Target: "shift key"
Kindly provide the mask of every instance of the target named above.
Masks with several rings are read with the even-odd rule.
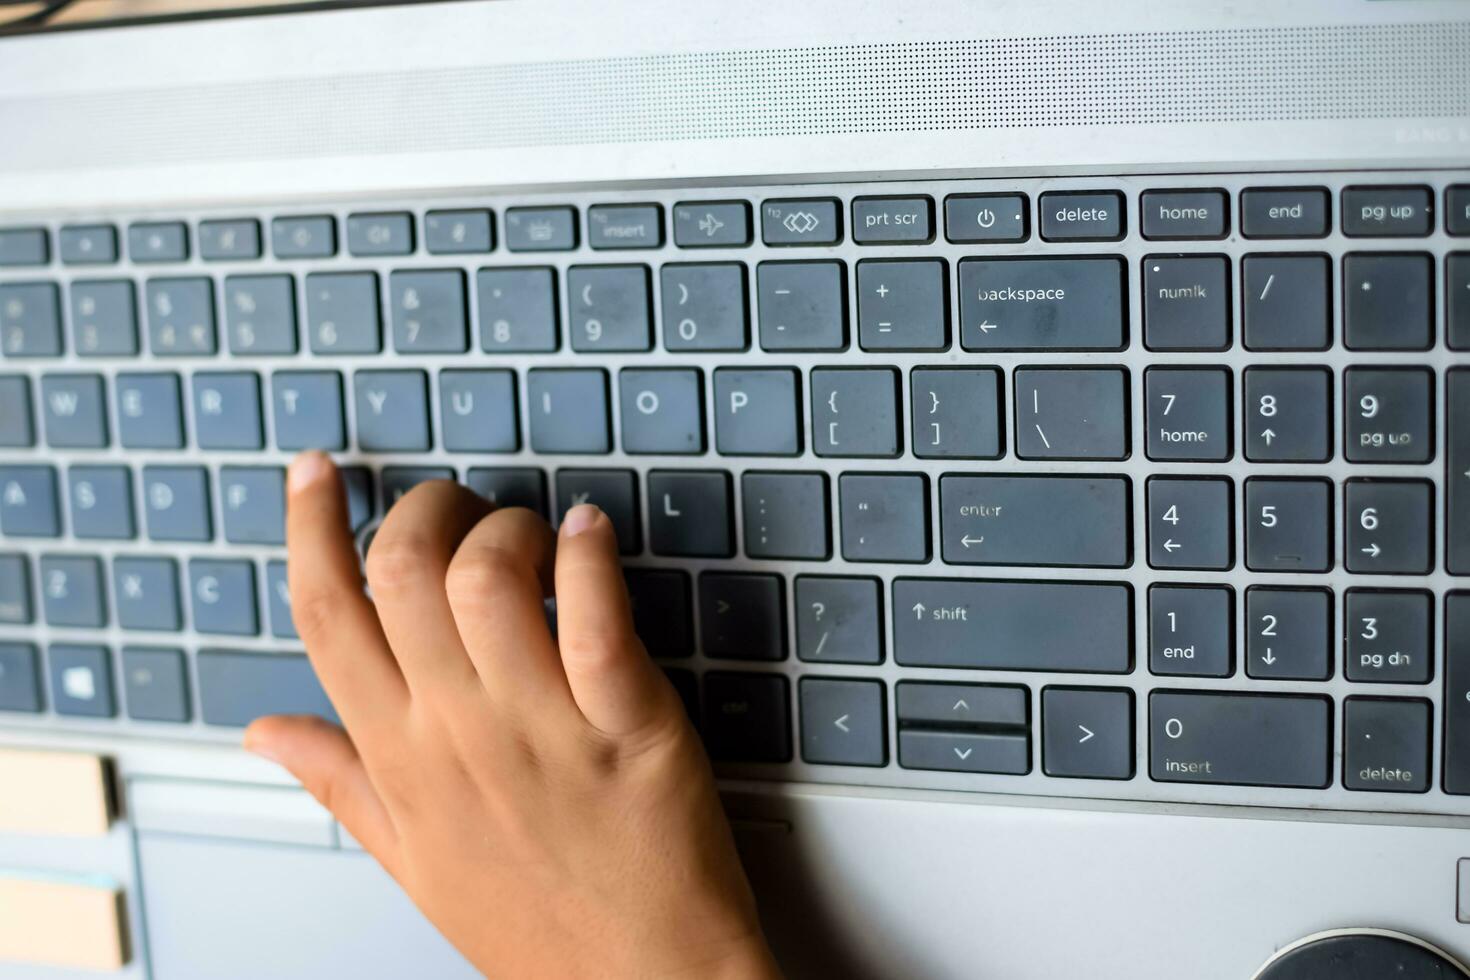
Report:
[[[1159,691],[1150,696],[1150,773],[1154,781],[1285,787],[1323,788],[1331,783],[1331,702],[1327,698],[1304,695],[1276,695]]]

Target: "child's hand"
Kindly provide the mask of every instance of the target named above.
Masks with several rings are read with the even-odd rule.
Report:
[[[289,472],[289,579],[294,621],[347,732],[312,716],[259,719],[245,734],[246,747],[283,765],[377,858],[450,941],[483,972],[496,977],[775,977],[706,758],[673,689],[647,656],[633,630],[613,529],[603,513],[585,504],[566,515],[558,540],[543,520],[524,508],[499,510],[449,481],[420,485],[395,505],[376,535],[366,566],[373,599],[365,597],[339,477],[327,457],[314,452],[298,458]],[[559,638],[554,641],[545,622],[543,596],[557,596]]]

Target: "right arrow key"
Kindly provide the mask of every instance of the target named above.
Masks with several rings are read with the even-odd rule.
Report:
[[[1131,691],[1120,689],[1049,687],[1042,691],[1042,769],[1048,776],[1101,779],[1129,779],[1134,775],[1135,765],[1133,696]]]

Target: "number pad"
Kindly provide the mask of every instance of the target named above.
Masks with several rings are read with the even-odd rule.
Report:
[[[1431,570],[1433,548],[1432,487],[1427,481],[1354,479],[1347,481],[1345,495],[1345,564],[1350,573],[1425,574]]]
[[[1224,587],[1155,585],[1149,591],[1150,671],[1156,675],[1226,677],[1234,672],[1234,592]]]
[[[1155,478],[1148,481],[1149,541],[1149,563],[1153,568],[1226,570],[1233,565],[1232,544],[1232,489],[1229,479],[1167,479]]]
[[[1431,461],[1434,453],[1433,410],[1433,374],[1423,369],[1348,368],[1344,380],[1344,453],[1349,461],[1357,463],[1422,463]]]
[[[1432,637],[1433,599],[1429,592],[1352,589],[1346,593],[1344,671],[1350,681],[1377,683],[1427,683],[1432,677]]]
[[[1247,645],[1246,658],[1246,675],[1261,679],[1326,680],[1332,675],[1331,653],[1332,595],[1326,589],[1250,588],[1246,596]]]
[[[1251,462],[1324,462],[1332,457],[1331,374],[1322,368],[1271,368],[1251,367],[1244,372],[1245,456]]]
[[[1222,369],[1168,369],[1156,368],[1145,371],[1145,404],[1147,431],[1147,456],[1153,460],[1224,461],[1231,457],[1230,371]]]
[[[1290,572],[1324,572],[1332,567],[1331,501],[1332,485],[1323,480],[1251,479],[1246,481],[1245,496],[1246,526],[1246,566],[1253,571]]]

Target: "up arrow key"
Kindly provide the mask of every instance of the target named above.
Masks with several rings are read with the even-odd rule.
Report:
[[[969,705],[962,697],[954,703],[952,710],[955,711],[969,711]]]

